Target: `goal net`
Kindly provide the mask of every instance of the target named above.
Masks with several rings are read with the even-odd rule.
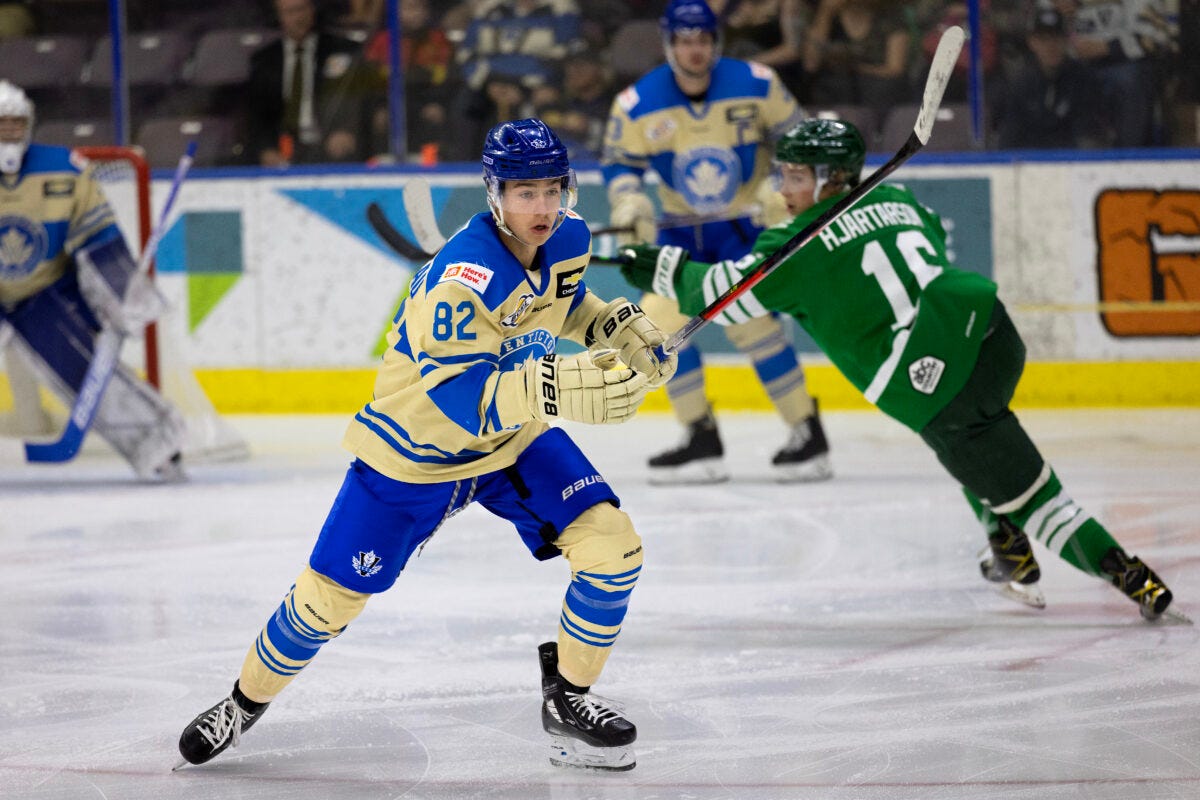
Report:
[[[149,325],[142,336],[127,339],[121,360],[149,381],[182,412],[188,426],[184,451],[185,464],[205,461],[242,459],[250,454],[245,439],[225,420],[220,417],[193,374],[186,357],[186,312],[176,301],[156,323]],[[24,349],[5,330],[0,333],[0,436],[31,438],[56,434],[64,428],[68,409],[44,387],[39,385]],[[94,163],[96,175],[132,253],[137,257],[151,235],[153,214],[151,202],[149,166],[136,149],[123,147],[82,147],[78,151]]]

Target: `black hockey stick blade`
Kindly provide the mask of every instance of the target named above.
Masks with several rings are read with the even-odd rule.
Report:
[[[810,242],[835,220],[855,205],[867,194],[881,183],[928,142],[943,94],[964,41],[964,33],[961,27],[951,26],[943,32],[932,61],[924,92],[922,105],[912,132],[906,142],[893,157],[777,250],[766,258],[671,336],[661,347],[664,354],[677,352],[690,338],[742,295],[760,282],[780,265]]]
[[[432,258],[434,254],[425,251],[402,234],[393,226],[380,205],[376,202],[372,201],[367,208],[366,214],[369,224],[389,248],[403,258],[411,261],[424,262]]]

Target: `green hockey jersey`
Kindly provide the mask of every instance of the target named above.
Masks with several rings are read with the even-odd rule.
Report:
[[[973,370],[996,298],[996,284],[981,275],[953,267],[946,254],[944,229],[938,216],[901,187],[885,185],[875,189],[712,321],[730,325],[778,311],[794,317],[851,383],[885,413],[918,432],[961,390]],[[681,310],[695,315],[837,201],[823,200],[788,223],[762,232],[752,253],[741,260],[707,264],[687,261],[675,278]]]

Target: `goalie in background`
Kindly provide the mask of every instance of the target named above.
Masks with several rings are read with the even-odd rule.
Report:
[[[1039,567],[1030,545],[1030,536],[1077,569],[1112,583],[1139,606],[1142,616],[1152,621],[1166,612],[1173,595],[1157,574],[1136,556],[1129,555],[1099,522],[1073,501],[1009,407],[1025,363],[1025,346],[989,278],[951,265],[941,219],[904,188],[879,185],[713,320],[723,325],[779,310],[793,316],[842,372],[878,409],[917,432],[956,481],[985,529],[989,546],[980,565],[983,575],[1007,595],[1035,607],[1043,607]],[[851,123],[812,119],[797,126],[779,141],[776,152],[778,181],[793,222],[764,232],[746,259],[709,264],[689,260],[685,252],[639,245],[626,251],[634,260],[621,268],[633,285],[677,297],[682,310],[694,315],[804,229],[859,183],[865,156],[865,142]]]
[[[160,294],[137,268],[99,184],[86,160],[66,148],[31,143],[35,107],[22,90],[9,81],[0,80],[0,340],[8,339],[5,355],[14,404],[14,435],[51,433],[51,423],[41,406],[37,386],[41,382],[69,408],[73,404],[94,353],[97,335],[104,328],[135,336],[166,308]],[[111,378],[93,422],[94,429],[128,461],[140,478],[148,480],[175,480],[184,477],[179,460],[186,428],[179,412],[129,368],[120,364]]]
[[[186,762],[201,765],[234,744],[327,641],[340,635],[373,595],[390,589],[407,563],[451,517],[473,502],[512,523],[521,541],[538,561],[564,556],[571,573],[558,615],[557,640],[540,645],[543,726],[550,735],[553,764],[619,770],[633,768],[636,728],[615,705],[590,693],[618,636],[642,563],[642,542],[612,489],[557,422],[619,423],[633,416],[649,388],[665,383],[675,371],[675,356],[660,360],[654,351],[666,338],[635,305],[622,297],[607,303],[589,291],[583,280],[592,248],[588,225],[574,212],[576,184],[564,144],[540,119],[526,119],[498,124],[486,137],[482,160],[489,212],[479,213],[416,273],[394,321],[370,401],[352,419],[342,443],[355,457],[303,571],[250,648],[231,694],[188,724],[178,744]],[[568,357],[557,353],[560,336],[589,350]]]
[[[802,111],[774,71],[764,65],[721,57],[718,18],[702,0],[671,0],[659,22],[668,63],[655,68],[618,95],[611,108],[601,160],[614,227],[633,227],[633,234],[618,240],[682,247],[702,260],[715,261],[745,256],[764,226],[775,221],[766,207],[776,198],[768,182],[773,142],[804,116]],[[829,448],[813,398],[808,393],[803,372],[779,315],[764,315],[724,329],[728,339],[747,357],[791,434],[772,460],[772,473],[780,481],[811,481],[831,478]],[[700,351],[693,343],[680,349],[678,374],[667,387],[667,395],[686,432],[683,444],[649,459],[652,484],[707,483],[727,480],[723,446],[707,395]],[[688,321],[671,298],[649,293],[640,302],[659,326],[672,333]],[[647,169],[657,173],[664,217],[656,223],[654,206],[642,187]]]

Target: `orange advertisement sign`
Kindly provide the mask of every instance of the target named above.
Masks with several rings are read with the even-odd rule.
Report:
[[[1200,190],[1179,190],[1109,189],[1100,193],[1096,201],[1097,270],[1101,318],[1107,330],[1117,337],[1170,336],[1200,336],[1200,309],[1192,305],[1200,301]],[[1162,303],[1162,309],[1142,305],[1131,310],[1105,308],[1110,303]],[[1173,304],[1185,304],[1189,307],[1173,308]]]

